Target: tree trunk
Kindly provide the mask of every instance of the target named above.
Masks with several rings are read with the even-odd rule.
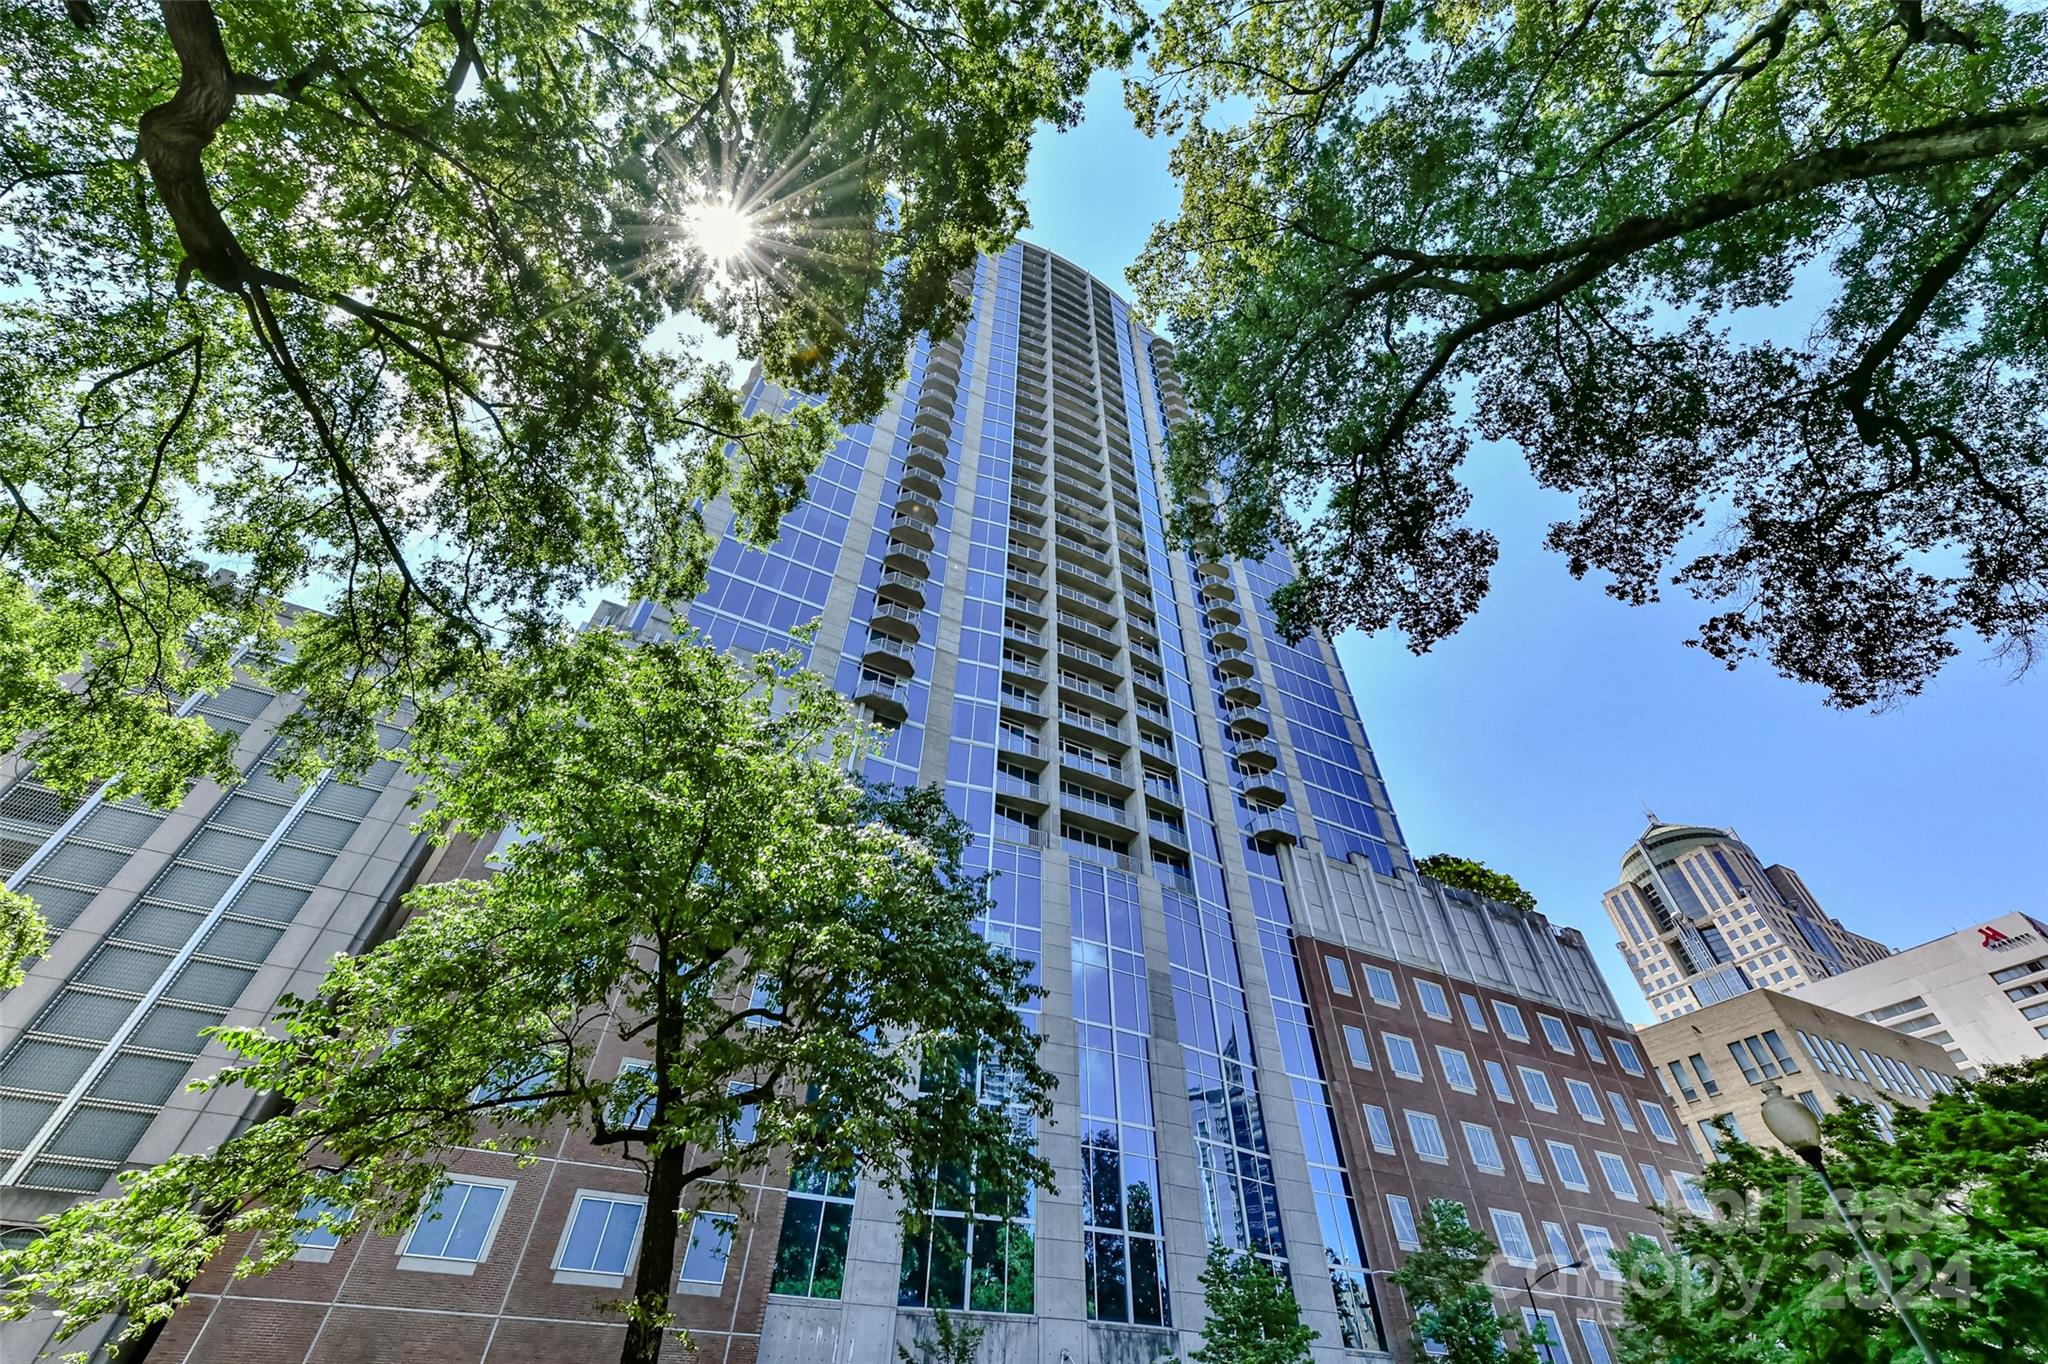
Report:
[[[669,1146],[652,1155],[647,1204],[634,1278],[634,1298],[620,1359],[622,1364],[659,1364],[671,1294],[677,1272],[676,1255],[687,1153],[681,1146]],[[650,1144],[659,1143],[668,1130],[676,1099],[672,1086],[673,1063],[680,1040],[668,1001],[669,989],[677,974],[664,940],[658,939],[654,1000],[655,1024],[653,1041],[655,1104],[649,1130]]]

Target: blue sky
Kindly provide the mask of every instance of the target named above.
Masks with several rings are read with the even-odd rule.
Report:
[[[1540,541],[1570,501],[1536,487],[1514,449],[1480,447],[1466,469],[1476,497],[1473,516],[1503,540],[1491,596],[1458,636],[1419,658],[1394,637],[1342,637],[1337,644],[1409,842],[1418,856],[1442,850],[1478,858],[1518,877],[1553,920],[1581,928],[1594,943],[1625,1014],[1649,1021],[1599,904],[1647,804],[1663,819],[1735,827],[1764,860],[1796,867],[1827,910],[1857,930],[1902,947],[2017,909],[2048,911],[2042,852],[2048,848],[2048,674],[2017,681],[1974,639],[1923,697],[1885,715],[1825,709],[1819,692],[1753,667],[1732,673],[1682,642],[1708,610],[1685,599],[1632,609],[1609,600],[1594,581],[1574,582]],[[1133,130],[1113,76],[1093,86],[1084,123],[1065,135],[1040,134],[1025,188],[1034,223],[1027,236],[1129,293],[1123,277],[1153,223],[1177,207],[1164,149]]]

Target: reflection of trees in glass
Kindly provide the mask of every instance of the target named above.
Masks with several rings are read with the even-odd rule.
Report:
[[[833,1171],[807,1163],[792,1172],[790,1194],[776,1254],[772,1292],[829,1299],[839,1299],[843,1285],[845,1255],[849,1237],[855,1180],[851,1172]]]
[[[1157,1231],[1152,1190],[1146,1182],[1140,1181],[1131,1185],[1127,1195],[1129,1228],[1133,1231],[1151,1233]]]
[[[898,1301],[903,1306],[1028,1313],[1034,1310],[1035,1240],[1029,1224],[985,1218],[935,1216],[922,1231],[906,1237]]]

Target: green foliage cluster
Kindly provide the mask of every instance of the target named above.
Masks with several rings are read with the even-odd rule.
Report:
[[[643,1163],[649,1191],[622,1359],[647,1364],[660,1352],[683,1214],[690,1208],[743,1206],[735,1180],[777,1151],[824,1172],[859,1172],[919,1208],[934,1206],[942,1169],[971,1181],[978,1207],[1001,1215],[1052,1174],[1029,1140],[1052,1086],[1019,1008],[1030,999],[1029,966],[974,931],[989,904],[984,879],[962,866],[968,832],[935,790],[870,789],[850,774],[873,745],[843,698],[790,654],[737,662],[690,638],[635,646],[613,632],[591,632],[523,662],[501,661],[454,703],[420,716],[407,755],[434,801],[423,822],[437,836],[517,833],[494,876],[415,888],[404,928],[374,951],[335,959],[317,996],[283,1001],[273,1027],[218,1030],[239,1060],[201,1085],[271,1093],[286,1110],[221,1144],[127,1176],[123,1195],[65,1210],[32,1245],[0,1258],[5,1317],[52,1306],[71,1332],[118,1312],[133,1335],[175,1312],[198,1270],[225,1253],[238,1277],[279,1267],[308,1218],[344,1235],[403,1230],[463,1146],[527,1154],[565,1123]],[[648,1071],[592,1066],[597,1048],[623,1042],[652,1061]]]
[[[1136,10],[1123,0],[742,0],[714,5],[506,0],[41,0],[0,8],[0,206],[0,748],[28,737],[40,779],[71,792],[118,774],[118,790],[168,803],[191,777],[225,774],[226,742],[174,708],[191,691],[224,686],[231,648],[254,644],[249,665],[267,670],[288,635],[296,658],[277,680],[307,689],[305,769],[366,760],[373,716],[460,682],[494,652],[543,647],[573,605],[596,587],[677,601],[693,594],[728,506],[744,539],[769,541],[842,424],[874,415],[918,333],[947,331],[964,316],[956,276],[1023,226],[1019,188],[1034,127],[1071,123],[1092,70],[1129,52]],[[685,228],[702,202],[729,202],[755,219],[754,245],[739,263],[713,262]],[[712,332],[807,400],[746,412]],[[287,599],[324,610],[281,624]]]
[[[1421,873],[1445,885],[1465,889],[1493,900],[1528,911],[1534,911],[1538,905],[1535,897],[1507,874],[1495,871],[1475,860],[1440,853],[1417,859],[1416,866]]]
[[[1950,1364],[2023,1364],[2048,1357],[2048,1057],[2017,1066],[1989,1068],[1982,1080],[1920,1108],[1897,1105],[1888,1141],[1870,1109],[1856,1105],[1823,1120],[1826,1168],[1849,1210],[1938,1355]],[[1891,1364],[1920,1356],[1808,1165],[1784,1153],[1731,1140],[1703,1177],[1704,1191],[1718,1207],[1713,1217],[1666,1210],[1672,1250],[1640,1237],[1615,1256],[1626,1276],[1620,1355],[1629,1364]]]
[[[1407,1299],[1413,1315],[1411,1335],[1419,1359],[1428,1348],[1448,1364],[1538,1364],[1539,1355],[1519,1322],[1498,1312],[1485,1272],[1497,1253],[1495,1244],[1469,1222],[1465,1207],[1454,1199],[1429,1199],[1417,1224],[1418,1248],[1408,1253],[1391,1277]]]
[[[1207,1315],[1202,1331],[1202,1345],[1189,1353],[1190,1364],[1309,1364],[1311,1344],[1319,1334],[1301,1322],[1298,1302],[1285,1274],[1250,1252],[1235,1252],[1219,1243],[1212,1243],[1200,1278]]]
[[[1172,137],[1181,213],[1156,229],[1133,278],[1148,309],[1168,316],[1196,421],[1173,432],[1171,458],[1183,536],[1246,555],[1283,543],[1300,575],[1275,601],[1289,627],[1397,629],[1421,652],[1455,631],[1486,595],[1498,540],[1473,522],[1460,467],[1478,440],[1518,446],[1537,482],[1578,502],[1548,535],[1574,575],[1603,574],[1612,597],[1641,604],[1674,587],[1709,605],[1693,642],[1730,666],[1757,657],[1849,708],[1913,695],[1972,632],[2024,666],[2048,624],[2048,370],[2048,246],[2048,13],[2006,0],[1561,0],[1321,0],[1283,5],[1167,0],[1152,35],[1149,71],[1126,88],[1141,127]]]

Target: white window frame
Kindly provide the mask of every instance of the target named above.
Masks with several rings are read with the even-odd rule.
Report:
[[[1526,1182],[1539,1185],[1548,1183],[1539,1156],[1532,1139],[1518,1134],[1510,1134],[1510,1141]]]
[[[1607,1346],[1599,1321],[1593,1317],[1579,1316],[1576,1320],[1581,1342],[1590,1364],[1613,1364],[1613,1357]]]
[[[1547,1250],[1560,1266],[1568,1264],[1579,1258],[1572,1250],[1570,1239],[1566,1232],[1563,1224],[1546,1220],[1541,1222],[1541,1228],[1544,1235]]]
[[[1650,1162],[1638,1161],[1635,1167],[1638,1176],[1650,1192],[1650,1196],[1645,1199],[1646,1204],[1662,1204],[1667,1203],[1664,1173],[1659,1167]]]
[[[1354,993],[1348,963],[1341,958],[1326,954],[1323,959],[1325,967],[1326,978],[1333,992],[1346,997],[1353,997]]]
[[[1613,1052],[1617,1062],[1626,1073],[1641,1078],[1645,1073],[1642,1060],[1633,1043],[1625,1039],[1610,1037],[1606,1041]]]
[[[1483,1002],[1477,995],[1470,992],[1459,992],[1460,1004],[1468,1026],[1475,1032],[1486,1033],[1490,1031],[1486,1018],[1486,1010]]]
[[[1502,1256],[1511,1264],[1521,1267],[1533,1267],[1536,1262],[1534,1242],[1529,1235],[1523,1215],[1519,1211],[1488,1208],[1489,1215]],[[1510,1237],[1503,1224],[1511,1225],[1526,1255],[1518,1255],[1509,1246]]]
[[[1565,1081],[1567,1092],[1579,1117],[1586,1122],[1605,1126],[1606,1116],[1597,1091],[1589,1082],[1573,1077],[1566,1077]]]
[[[568,1216],[564,1221],[558,1242],[549,1266],[557,1283],[606,1287],[621,1287],[637,1262],[637,1253],[646,1222],[646,1199],[641,1196],[596,1189],[577,1189]],[[595,1269],[583,1270],[565,1269],[562,1264],[580,1213],[586,1202],[601,1202],[638,1207],[639,1214],[628,1250],[625,1267],[617,1274]]]
[[[1611,1231],[1606,1227],[1593,1224],[1578,1224],[1585,1262],[1602,1278],[1610,1282],[1619,1282],[1624,1277],[1612,1257],[1616,1248]]]
[[[737,1214],[710,1210],[698,1210],[688,1215],[679,1231],[676,1270],[678,1291],[686,1294],[715,1295],[722,1293],[731,1269],[731,1257],[738,1247]],[[706,1219],[727,1224],[727,1254],[718,1281],[682,1278],[697,1223]]]
[[[1349,1023],[1341,1025],[1349,1061],[1354,1068],[1369,1071],[1374,1069],[1368,1036],[1361,1026]]]
[[[1500,1061],[1485,1059],[1483,1064],[1487,1074],[1489,1086],[1495,1101],[1505,1104],[1514,1104],[1518,1103],[1511,1079],[1506,1068]]]
[[[337,1207],[331,1200],[312,1198],[302,1204],[296,1215],[301,1220],[303,1229],[293,1233],[295,1249],[292,1260],[310,1263],[329,1263],[341,1244],[342,1234],[314,1224],[304,1219],[319,1216],[322,1209]],[[330,1238],[312,1242],[301,1239],[307,1235]],[[345,1223],[353,1220],[353,1216],[343,1219]]]
[[[1361,1110],[1369,1143],[1375,1150],[1384,1153],[1393,1153],[1396,1148],[1391,1126],[1391,1120],[1387,1109],[1377,1104],[1361,1104]]]
[[[1633,1202],[1641,1202],[1634,1176],[1625,1157],[1618,1153],[1595,1149],[1594,1153],[1596,1162],[1602,1172],[1603,1179],[1613,1197]],[[1621,1180],[1617,1183],[1617,1172]]]
[[[1449,1151],[1441,1120],[1434,1114],[1418,1110],[1407,1109],[1404,1114],[1410,1137],[1411,1147],[1417,1159],[1427,1163],[1448,1165]],[[1427,1144],[1422,1134],[1426,1131],[1432,1133],[1437,1152],[1433,1154],[1425,1148]]]
[[[1443,1021],[1452,1021],[1453,1017],[1448,993],[1443,985],[1437,982],[1418,977],[1411,980],[1420,1009],[1426,1016]],[[1431,1007],[1432,991],[1440,1007]]]
[[[1521,1307],[1525,1335],[1543,1364],[1573,1364],[1572,1356],[1564,1340],[1564,1332],[1556,1313],[1552,1310]],[[1535,1344],[1536,1333],[1535,1328],[1539,1319],[1548,1331],[1548,1340],[1540,1346]]]
[[[1477,1081],[1469,1056],[1461,1049],[1439,1044],[1436,1048],[1440,1067],[1450,1088],[1461,1093],[1477,1094]],[[1460,1082],[1453,1068],[1454,1064],[1463,1068],[1464,1079]]]
[[[1639,1131],[1639,1125],[1631,1109],[1627,1096],[1611,1089],[1605,1091],[1608,1102],[1618,1126],[1626,1132],[1635,1133]]]
[[[1555,1113],[1559,1111],[1554,1090],[1547,1074],[1538,1068],[1519,1065],[1518,1070],[1525,1097],[1531,1106],[1543,1112]],[[1544,1097],[1539,1098],[1536,1087],[1529,1082],[1532,1075],[1540,1084]]]
[[[1531,1040],[1524,1017],[1518,1007],[1506,1001],[1496,1000],[1492,1002],[1496,1020],[1503,1034],[1516,1041],[1527,1043]]]
[[[1589,1192],[1591,1188],[1589,1176],[1584,1168],[1582,1158],[1572,1143],[1551,1139],[1546,1142],[1553,1170],[1561,1186],[1574,1191]],[[1579,1171],[1576,1178],[1568,1174],[1563,1163],[1559,1158],[1559,1151],[1569,1151],[1572,1165]]]
[[[1391,1007],[1399,1007],[1400,997],[1397,980],[1391,971],[1381,967],[1367,965],[1363,967],[1367,996],[1376,1003]]]
[[[1600,1064],[1607,1064],[1607,1058],[1602,1047],[1597,1033],[1587,1025],[1575,1025],[1575,1029],[1580,1045],[1591,1061]]]
[[[1646,1127],[1655,1140],[1676,1146],[1678,1137],[1669,1117],[1660,1104],[1642,1099],[1637,1104],[1644,1117]]]
[[[1420,1082],[1424,1077],[1419,1050],[1413,1040],[1403,1035],[1382,1031],[1382,1041],[1386,1049],[1390,1072],[1401,1079]],[[1395,1047],[1396,1042],[1406,1047],[1412,1060],[1412,1068],[1404,1069]]]
[[[1539,1025],[1550,1049],[1561,1054],[1577,1055],[1576,1047],[1573,1043],[1569,1026],[1563,1018],[1539,1012],[1537,1016]]]
[[[1405,1196],[1397,1194],[1386,1194],[1389,1212],[1390,1225],[1397,1247],[1410,1250],[1420,1248],[1419,1233],[1411,1201]]]
[[[1474,1168],[1484,1173],[1503,1176],[1506,1172],[1505,1159],[1501,1152],[1497,1135],[1489,1125],[1466,1120],[1460,1123],[1464,1141]],[[1485,1133],[1485,1142],[1492,1150],[1491,1164],[1482,1153],[1479,1142],[1475,1140],[1475,1133]]]
[[[476,1260],[469,1260],[433,1255],[415,1255],[408,1251],[427,1211],[446,1192],[446,1188],[437,1189],[430,1199],[423,1199],[404,1235],[398,1239],[397,1267],[404,1271],[436,1273],[466,1277],[473,1276],[478,1266],[489,1262],[490,1253],[517,1188],[518,1181],[464,1173],[450,1175],[445,1186],[463,1185],[499,1188],[502,1192],[480,1244]]]

